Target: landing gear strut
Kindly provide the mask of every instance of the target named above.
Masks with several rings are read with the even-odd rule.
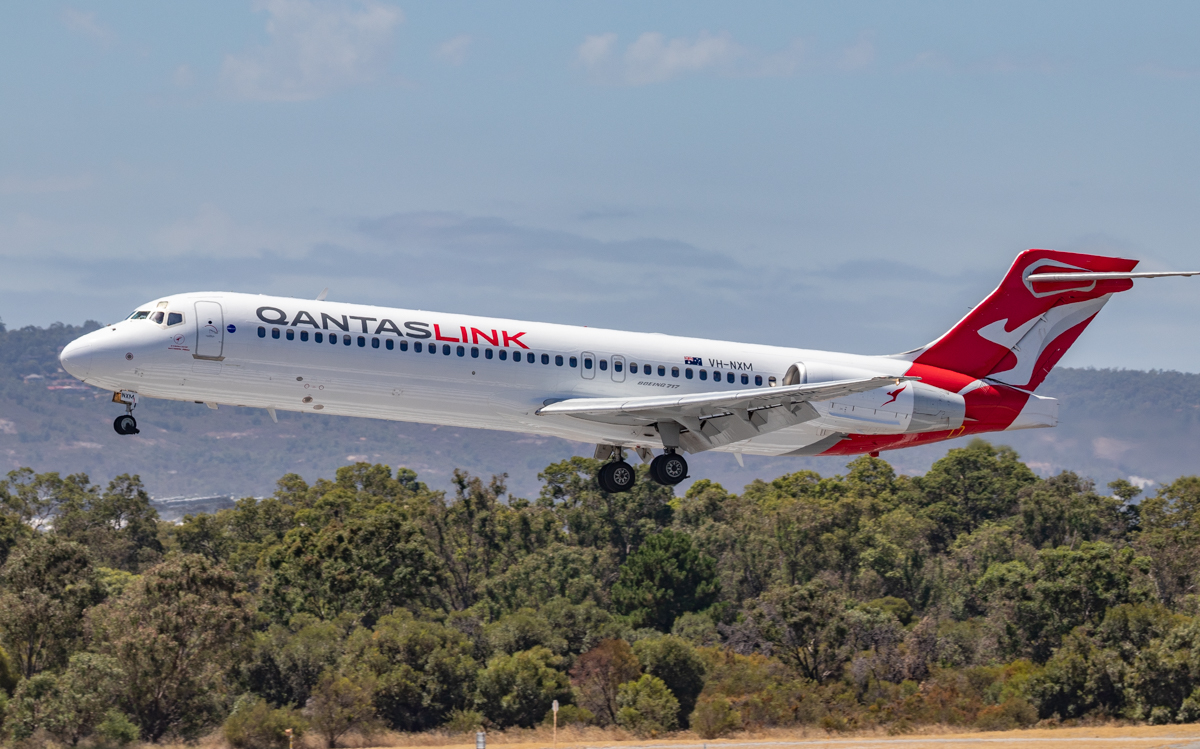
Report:
[[[114,430],[121,436],[134,435],[139,433],[136,420],[132,415],[132,411],[136,405],[136,393],[116,392],[113,396],[113,402],[124,404],[126,408],[126,413],[116,417],[113,423]]]
[[[665,453],[655,458],[650,465],[650,476],[656,482],[665,486],[674,486],[687,478],[688,467],[686,460],[672,449],[668,449]]]

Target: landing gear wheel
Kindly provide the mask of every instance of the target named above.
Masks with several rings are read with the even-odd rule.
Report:
[[[684,458],[676,453],[666,453],[655,458],[650,464],[650,473],[653,480],[658,483],[665,486],[674,486],[687,478],[688,467]]]
[[[636,481],[636,473],[631,465],[623,461],[617,461],[603,466],[598,475],[598,482],[603,490],[609,493],[618,493],[630,491]]]
[[[114,429],[119,435],[134,435],[139,433],[137,426],[136,419],[127,413],[116,417],[113,423]]]

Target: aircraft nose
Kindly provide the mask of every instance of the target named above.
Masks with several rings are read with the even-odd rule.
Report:
[[[92,352],[95,347],[92,343],[81,338],[68,343],[59,356],[60,362],[64,370],[73,376],[82,380],[87,376],[92,357]]]

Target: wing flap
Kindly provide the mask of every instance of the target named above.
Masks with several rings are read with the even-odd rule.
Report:
[[[577,398],[548,403],[535,413],[539,415],[563,415],[610,423],[647,424],[664,420],[674,421],[687,430],[680,434],[680,446],[691,454],[745,440],[817,418],[819,414],[810,404],[921,378],[902,376],[877,376],[830,382],[671,396],[650,396],[627,398]]]

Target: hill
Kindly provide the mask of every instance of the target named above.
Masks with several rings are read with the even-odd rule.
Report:
[[[295,471],[310,481],[348,463],[368,461],[412,468],[432,487],[446,488],[455,467],[480,475],[507,473],[513,494],[531,496],[539,491],[538,471],[549,464],[572,455],[591,455],[591,446],[529,435],[305,414],[280,413],[278,425],[257,409],[223,407],[215,412],[198,404],[148,401],[139,406],[139,437],[119,437],[110,426],[120,408],[108,402],[109,394],[80,384],[60,370],[56,354],[67,341],[99,326],[91,322],[81,326],[54,325],[0,331],[0,469],[30,466],[38,471],[85,472],[98,482],[126,472],[139,474],[155,498],[204,495],[259,496],[270,493],[278,476]],[[1045,476],[1069,468],[1104,483],[1119,477],[1165,483],[1181,475],[1200,472],[1200,375],[1162,371],[1060,369],[1053,372],[1039,392],[1061,399],[1060,427],[992,435],[992,441],[1013,446],[1032,468]],[[754,478],[768,479],[806,467],[828,474],[842,471],[845,458],[771,459],[748,457],[743,470],[731,455],[713,453],[690,457],[692,476],[710,478],[736,490]],[[960,441],[887,453],[883,455],[902,473],[921,473]]]

